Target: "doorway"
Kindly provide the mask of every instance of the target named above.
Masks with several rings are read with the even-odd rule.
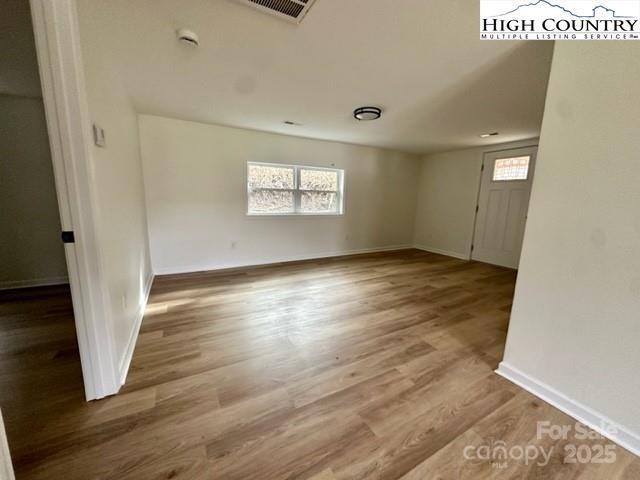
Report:
[[[486,153],[483,160],[480,190],[478,199],[474,239],[472,247],[471,258],[475,260],[514,269],[518,269],[536,161],[537,146],[525,147]]]
[[[33,422],[32,412],[50,409],[53,397],[82,404],[84,397],[82,370],[76,335],[75,321],[65,248],[61,236],[60,206],[38,64],[29,2],[21,0],[5,0],[0,25],[4,34],[0,40],[0,50],[3,60],[0,64],[0,362],[0,449],[0,478],[13,478],[8,445],[15,446],[24,438],[29,438],[37,428]],[[4,424],[8,435],[8,441],[4,433]]]

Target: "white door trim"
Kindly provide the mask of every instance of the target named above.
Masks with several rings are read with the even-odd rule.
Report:
[[[85,87],[75,0],[30,0],[38,58],[61,220],[62,229],[75,231],[75,244],[65,244],[65,248],[85,390],[87,400],[97,399],[117,392],[120,386],[113,345],[112,316],[101,253],[98,241],[99,234],[95,220],[98,214],[93,170],[90,155],[91,138],[89,112]]]
[[[8,442],[5,430],[1,410],[0,413],[0,480],[15,480]]]

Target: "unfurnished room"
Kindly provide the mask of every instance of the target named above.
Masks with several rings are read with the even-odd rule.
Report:
[[[1,0],[0,15],[0,480],[317,480],[640,479],[640,0]]]

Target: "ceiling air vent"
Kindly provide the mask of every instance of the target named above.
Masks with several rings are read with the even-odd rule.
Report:
[[[308,11],[316,0],[235,0],[236,2],[251,6],[265,12],[294,23],[300,23]]]

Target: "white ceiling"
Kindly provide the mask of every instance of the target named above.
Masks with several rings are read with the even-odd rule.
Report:
[[[228,0],[80,0],[92,4],[92,22],[113,38],[112,48],[122,66],[122,80],[139,112],[295,135],[391,148],[411,152],[430,152],[531,138],[539,134],[552,52],[551,42],[483,42],[479,40],[478,0],[317,0],[303,22],[297,26]],[[375,104],[386,110],[381,121],[360,124],[351,117],[354,107]],[[181,27],[193,28],[201,39],[197,50],[177,43],[174,30]],[[480,132],[499,131],[501,136],[480,140]],[[298,122],[303,126],[284,126],[283,120]]]

